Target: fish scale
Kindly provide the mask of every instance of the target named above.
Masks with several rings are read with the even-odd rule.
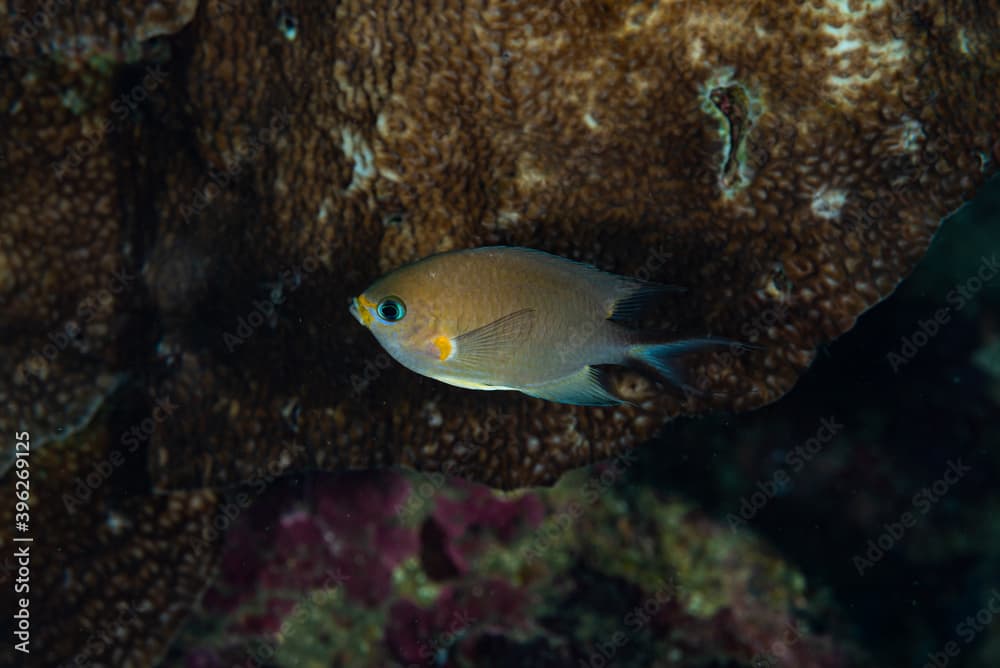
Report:
[[[533,249],[510,247],[487,247],[454,251],[431,256],[386,275],[353,301],[351,312],[398,362],[418,373],[455,386],[479,390],[515,390],[550,401],[583,405],[612,405],[624,402],[606,389],[600,365],[645,367],[676,386],[682,382],[673,358],[730,343],[719,339],[666,340],[662,335],[630,329],[617,322],[619,317],[639,315],[670,287],[605,272],[592,266]],[[397,318],[384,317],[380,310],[386,303],[391,314],[404,314]]]

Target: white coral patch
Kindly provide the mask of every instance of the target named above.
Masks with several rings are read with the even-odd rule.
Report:
[[[345,156],[354,162],[352,179],[346,190],[349,193],[365,186],[375,174],[374,157],[372,150],[361,135],[348,128],[343,128],[341,132],[341,149]]]
[[[690,42],[689,51],[689,57],[692,63],[700,63],[704,52],[704,46],[702,40],[695,36]]]
[[[959,29],[957,34],[957,38],[959,43],[959,50],[966,55],[970,55],[970,52],[968,36],[964,29]]]
[[[386,138],[389,134],[386,112],[381,112],[377,115],[375,127],[378,134]]]
[[[121,533],[129,524],[126,518],[114,510],[110,510],[106,515],[105,524],[114,536]]]
[[[824,188],[814,194],[811,205],[812,211],[818,216],[825,219],[835,219],[839,217],[843,206],[847,197],[844,191],[835,189],[829,190]]]
[[[909,49],[905,40],[892,38],[891,27],[892,16],[884,0],[853,1],[843,0],[828,0],[812,10],[817,19],[824,23],[822,31],[835,40],[826,48],[826,56],[832,65],[827,80],[831,98],[850,104],[864,98],[870,86],[895,77],[908,61]]]
[[[496,222],[497,226],[501,229],[508,229],[520,222],[521,218],[520,214],[518,212],[509,210],[502,210],[497,213]]]
[[[332,204],[331,200],[328,198],[324,198],[321,203],[320,207],[317,213],[317,218],[320,223],[326,223]]]
[[[834,26],[830,25],[824,26],[823,31],[838,40],[836,44],[828,52],[832,55],[841,55],[859,48],[863,45],[863,42],[855,37],[855,32],[852,26],[847,24],[840,26]]]
[[[684,26],[678,30],[678,34],[691,36],[688,51],[688,56],[693,64],[704,64],[705,48],[706,39],[709,46],[716,44],[726,44],[738,39],[745,41],[754,37],[760,41],[773,37],[760,23],[753,3],[733,3],[726,4],[725,10],[698,11],[699,3],[692,3],[691,9],[685,9]],[[708,52],[714,56],[714,49]]]
[[[926,137],[921,123],[913,118],[905,117],[898,130],[900,136],[899,145],[904,151],[912,153],[918,149],[920,144]]]
[[[428,426],[432,428],[439,428],[443,423],[443,416],[435,401],[425,401],[422,407],[421,414],[426,418]]]
[[[834,11],[843,17],[862,16],[876,11],[880,11],[886,9],[886,4],[884,0],[866,0],[859,2],[856,0],[828,0],[826,7]]]
[[[546,187],[548,179],[546,174],[536,163],[536,159],[533,154],[526,152],[521,155],[517,163],[517,172],[516,181],[519,187],[527,192],[537,189]]]
[[[626,10],[625,19],[622,30],[619,36],[626,36],[632,33],[648,30],[658,25],[664,16],[662,5],[667,3],[656,0],[646,0],[642,2],[633,2],[630,7]]]

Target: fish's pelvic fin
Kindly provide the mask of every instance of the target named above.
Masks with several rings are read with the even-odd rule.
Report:
[[[601,371],[591,366],[585,366],[579,371],[556,381],[539,385],[534,385],[529,388],[520,388],[521,392],[530,396],[560,403],[585,406],[609,406],[622,404],[626,402],[612,394],[605,388],[601,378]]]
[[[626,354],[629,359],[651,368],[673,385],[686,391],[693,390],[677,364],[678,358],[689,354],[715,350],[735,349],[744,350],[754,347],[732,340],[719,337],[707,337],[660,343],[637,344],[629,347]]]
[[[607,319],[618,322],[639,320],[643,315],[647,308],[654,304],[666,294],[686,291],[685,288],[652,282],[635,280],[622,284],[623,296],[613,302]]]
[[[513,312],[483,326],[460,335],[451,340],[452,347],[447,356],[442,356],[446,364],[453,367],[479,371],[507,360],[528,337],[534,325],[537,314],[535,310],[529,308]]]

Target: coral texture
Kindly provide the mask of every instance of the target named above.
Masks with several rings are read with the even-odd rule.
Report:
[[[207,593],[204,606],[186,628],[168,663],[206,668],[255,665],[380,666],[697,666],[721,664],[827,668],[870,665],[848,639],[812,631],[807,620],[810,614],[831,617],[820,596],[807,595],[804,578],[751,535],[727,530],[678,499],[663,499],[648,489],[625,483],[625,468],[610,466],[551,489],[502,499],[496,492],[456,480],[441,480],[431,496],[422,491],[426,478],[389,472],[339,477],[323,475],[307,478],[310,494],[290,485],[272,490],[267,500],[235,523],[224,557],[222,574]],[[440,569],[461,554],[461,568]]]
[[[79,666],[143,666],[155,663],[214,573],[223,532],[213,526],[219,496],[210,490],[184,491],[152,496],[144,491],[143,460],[112,444],[107,429],[92,429],[80,435],[50,445],[29,455],[31,473],[28,531],[14,533],[16,508],[12,501],[0,508],[0,552],[0,603],[5,611],[4,634],[13,639],[15,601],[23,597],[30,601],[30,657],[15,651],[13,642],[4,643],[0,651],[0,665]],[[13,475],[3,482],[13,491]],[[27,536],[33,539],[30,543],[13,541]],[[28,587],[15,589],[16,582]]]
[[[104,23],[80,28],[92,50],[67,49],[45,58],[21,47],[4,63],[8,170],[2,189],[5,217],[0,273],[5,317],[14,323],[5,345],[4,419],[34,428],[40,441],[82,424],[124,373],[183,406],[183,416],[157,424],[150,463],[160,489],[243,482],[292,440],[306,453],[283,463],[284,471],[400,465],[449,470],[502,488],[552,482],[568,468],[599,460],[648,438],[671,416],[721,409],[744,410],[775,400],[791,387],[820,344],[847,330],[861,312],[888,294],[922,254],[939,221],[996,168],[998,64],[990,43],[1000,29],[992,3],[860,3],[848,13],[842,3],[720,3],[536,3],[471,6],[347,2],[325,7],[287,3],[257,13],[222,2],[151,13],[94,12]],[[505,393],[472,393],[428,382],[387,361],[347,314],[346,299],[380,273],[438,250],[497,243],[528,245],[688,288],[654,322],[682,336],[712,333],[756,344],[760,349],[701,355],[690,365],[688,392],[675,393],[631,372],[614,380],[635,407],[600,409],[558,406]],[[138,40],[183,24],[175,36]],[[139,49],[111,48],[129,34]],[[50,31],[67,31],[66,21],[52,20]]]
[[[354,0],[336,3],[5,3],[0,14],[0,108],[5,109],[0,138],[0,432],[28,429],[57,499],[74,484],[48,468],[68,444],[107,438],[148,466],[149,478],[134,477],[137,509],[206,486],[254,485],[297,470],[403,466],[442,471],[505,488],[551,483],[568,469],[610,457],[653,436],[673,416],[759,407],[783,395],[812,361],[816,347],[850,328],[860,313],[887,295],[920,258],[941,219],[968,198],[1000,161],[999,2],[858,2],[757,3],[571,2],[399,3]],[[636,404],[611,410],[561,406],[508,393],[479,393],[443,386],[393,365],[348,314],[346,301],[381,273],[435,251],[488,244],[530,245],[622,273],[687,287],[649,323],[685,336],[711,334],[757,344],[756,350],[698,356],[687,370],[689,390],[676,394],[633,372],[616,376],[618,391]],[[67,643],[80,639],[77,617],[64,617]],[[85,553],[90,540],[66,529],[65,540]],[[56,527],[61,505],[40,506]],[[104,517],[104,508],[89,502],[88,522]],[[149,634],[151,647],[170,634]]]
[[[191,27],[193,44],[185,91],[198,141],[196,159],[160,197],[158,240],[144,267],[154,307],[172,322],[160,344],[178,352],[181,361],[159,388],[185,405],[192,418],[165,423],[154,438],[153,476],[161,487],[239,481],[287,438],[305,444],[310,453],[287,468],[355,468],[399,464],[450,471],[504,488],[551,482],[568,468],[608,457],[651,436],[671,416],[714,409],[749,410],[788,391],[819,345],[848,329],[860,313],[890,292],[920,257],[938,224],[996,166],[989,156],[1000,136],[996,107],[1000,63],[988,44],[1000,27],[982,3],[966,4],[966,16],[927,3],[914,8],[860,2],[858,11],[843,15],[840,3],[717,4],[551,3],[473,7],[455,3],[396,12],[391,5],[339,4],[329,16],[288,6],[267,16],[213,15],[210,6]],[[638,404],[633,408],[599,409],[557,406],[504,393],[473,393],[432,383],[390,363],[345,311],[346,300],[382,272],[439,250],[496,243],[539,247],[625,274],[642,275],[689,288],[656,322],[682,335],[710,333],[758,344],[760,351],[703,355],[687,372],[693,390],[681,396],[628,372],[617,379],[618,391]],[[218,302],[225,312],[204,316]]]

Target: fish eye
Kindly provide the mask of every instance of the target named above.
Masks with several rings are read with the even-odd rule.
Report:
[[[390,323],[399,321],[405,316],[406,310],[402,301],[398,297],[390,296],[381,300],[377,307],[377,313],[379,317],[385,321]]]

